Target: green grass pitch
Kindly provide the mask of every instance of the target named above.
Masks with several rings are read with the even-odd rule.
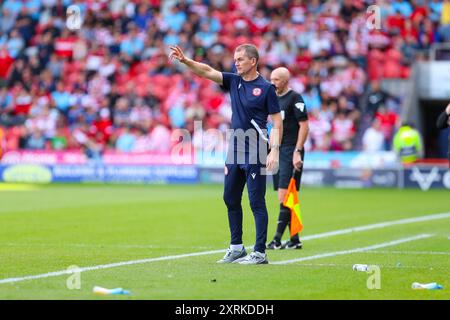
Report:
[[[306,238],[303,250],[286,250],[268,251],[269,265],[250,266],[240,265],[220,265],[215,262],[222,257],[229,240],[228,222],[220,185],[173,186],[165,185],[63,185],[33,186],[0,184],[0,299],[180,299],[184,300],[211,299],[239,300],[246,299],[450,299],[450,217],[411,223],[389,224],[382,227],[314,238],[313,235],[360,226],[450,212],[449,191],[441,190],[363,190],[320,188],[304,188],[299,194],[304,226],[302,237]],[[129,264],[85,271],[80,274],[80,289],[68,289],[66,283],[71,274],[51,275],[47,277],[23,280],[27,276],[41,275],[64,270],[73,265],[83,268],[131,261]],[[249,208],[247,194],[243,195],[244,219],[244,244],[250,247],[254,242],[255,233],[253,217]],[[368,289],[367,281],[371,274],[351,270],[354,263],[360,263],[379,266],[380,289]],[[277,194],[269,188],[266,196],[269,213],[269,241],[274,233],[278,213]],[[131,296],[96,296],[91,291],[95,285],[110,288],[122,287],[132,292]],[[352,250],[409,238],[424,234],[428,237],[361,252],[346,252]],[[436,282],[444,286],[444,290],[413,290],[410,285],[416,281],[421,283]],[[207,254],[181,257],[176,255],[215,251],[222,251]],[[136,264],[136,260],[165,257],[159,260]],[[301,258],[307,259],[286,264],[274,263]]]

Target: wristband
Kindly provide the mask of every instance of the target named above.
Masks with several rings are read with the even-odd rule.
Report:
[[[273,145],[269,148],[274,149],[275,149],[279,150],[280,146],[278,145]]]

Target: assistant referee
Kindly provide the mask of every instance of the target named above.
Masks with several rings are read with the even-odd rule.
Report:
[[[302,96],[289,87],[290,72],[283,66],[272,71],[270,80],[275,87],[283,121],[283,132],[279,158],[279,169],[278,174],[274,175],[274,189],[278,191],[278,196],[280,204],[280,210],[278,220],[276,233],[272,241],[267,245],[267,249],[300,249],[302,245],[298,234],[290,238],[290,240],[283,244],[281,242],[282,236],[287,226],[290,225],[290,209],[284,206],[283,201],[295,166],[296,169],[294,177],[296,182],[296,188],[299,190],[301,180],[304,154],[304,146],[309,130],[307,110]]]

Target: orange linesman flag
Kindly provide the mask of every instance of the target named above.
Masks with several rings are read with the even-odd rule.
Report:
[[[298,199],[298,195],[297,193],[295,179],[292,177],[290,181],[286,195],[284,199],[283,205],[289,208],[291,212],[290,235],[293,236],[299,232],[303,229],[302,220],[300,210],[300,205]]]

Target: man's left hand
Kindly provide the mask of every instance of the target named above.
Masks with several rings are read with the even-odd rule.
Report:
[[[297,169],[295,170],[300,170],[303,164],[300,153],[298,151],[294,151],[293,160],[293,166]]]
[[[277,149],[271,149],[267,157],[266,166],[266,170],[272,172],[276,173],[278,171],[279,161],[279,150]]]

